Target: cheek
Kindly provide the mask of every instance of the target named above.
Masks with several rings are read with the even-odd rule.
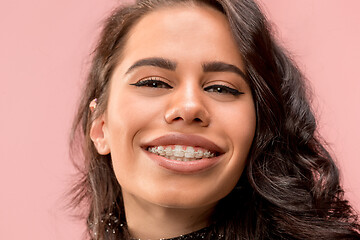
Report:
[[[110,99],[108,109],[107,120],[108,131],[110,138],[111,142],[115,141],[116,142],[125,140],[128,144],[133,142],[135,136],[139,131],[147,128],[154,121],[158,121],[162,109],[160,105],[146,98],[139,97],[135,94],[128,94],[119,94]],[[113,148],[115,148],[118,146],[114,145]]]
[[[106,131],[112,159],[114,171],[120,184],[124,187],[136,189],[136,186],[132,186],[134,181],[137,177],[146,175],[146,166],[148,163],[139,157],[139,139],[142,133],[152,129],[161,123],[161,114],[163,107],[160,102],[151,101],[147,98],[140,98],[135,94],[121,94],[123,95],[114,96],[110,99],[107,111],[107,118]]]
[[[254,104],[252,98],[248,97],[249,98],[238,104],[227,107],[219,107],[216,114],[217,118],[217,122],[220,122],[223,131],[229,142],[229,146],[235,149],[239,148],[244,150],[250,147],[255,133],[256,125],[256,114]]]
[[[254,113],[250,112],[248,116],[246,117],[243,116],[239,117],[237,123],[233,125],[233,131],[231,136],[234,140],[233,142],[234,154],[238,154],[240,157],[240,159],[246,159],[248,158],[248,154],[255,134],[256,124],[256,116],[254,111]]]
[[[230,170],[234,175],[241,175],[238,171],[242,172],[247,160],[249,151],[255,134],[256,124],[256,117],[255,108],[252,99],[248,101],[242,103],[237,106],[230,109],[224,109],[219,115],[223,119],[220,121],[222,124],[224,133],[228,141],[229,148],[231,149],[232,155],[232,161],[230,162],[231,170]]]
[[[248,154],[254,137],[256,125],[256,115],[254,105],[251,98],[249,101],[236,105],[229,106],[228,108],[222,107],[217,108],[216,118],[217,126],[219,133],[223,135],[227,140],[230,152],[229,160],[221,171],[217,175],[219,176],[216,181],[212,183],[220,191],[217,193],[223,197],[231,191],[238,181],[242,174],[248,158]]]

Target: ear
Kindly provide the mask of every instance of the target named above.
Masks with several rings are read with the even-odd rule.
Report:
[[[91,126],[90,133],[90,137],[93,142],[96,149],[97,149],[98,153],[102,155],[106,155],[110,153],[110,148],[108,143],[107,140],[105,132],[105,125],[104,116],[102,116],[93,121],[93,122]]]

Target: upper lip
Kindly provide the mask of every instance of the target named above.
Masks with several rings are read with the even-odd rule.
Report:
[[[172,134],[164,135],[145,143],[143,146],[145,148],[156,146],[177,145],[182,145],[189,146],[198,147],[209,150],[209,151],[219,153],[217,154],[222,154],[226,151],[219,146],[210,140],[201,136],[197,135],[187,134],[180,134],[174,133]]]

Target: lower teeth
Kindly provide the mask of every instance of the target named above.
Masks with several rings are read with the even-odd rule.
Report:
[[[171,156],[167,156],[163,154],[163,155],[158,154],[151,151],[149,151],[159,156],[161,156],[171,160],[183,161],[185,162],[190,161],[194,161],[204,159],[202,158],[189,158],[181,157]]]
[[[187,161],[192,161],[199,160],[201,159],[192,158],[188,158],[174,157],[165,157],[172,160],[182,161],[186,162]]]

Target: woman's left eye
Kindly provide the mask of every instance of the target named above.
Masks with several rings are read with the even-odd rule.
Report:
[[[234,96],[238,96],[239,95],[244,94],[244,93],[237,90],[233,88],[227,87],[229,86],[219,85],[210,85],[212,86],[205,87],[204,90],[208,92],[213,92],[221,94],[230,94]]]

